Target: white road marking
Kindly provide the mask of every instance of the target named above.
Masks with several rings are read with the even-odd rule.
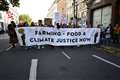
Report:
[[[69,56],[63,51],[62,53],[66,58],[70,60],[72,58]]]
[[[37,68],[38,59],[32,59],[31,65],[30,72],[29,80],[36,80]]]
[[[120,68],[120,66],[112,62],[100,57],[95,55],[92,55],[93,57],[102,61],[112,65],[118,68]]]
[[[8,51],[12,48],[14,47],[11,46],[9,47],[4,51]]]

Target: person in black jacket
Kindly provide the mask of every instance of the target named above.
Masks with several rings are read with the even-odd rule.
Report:
[[[57,25],[57,29],[60,29],[60,24],[59,23],[55,24]]]
[[[8,25],[8,32],[9,38],[9,42],[12,47],[15,47],[15,44],[18,43],[17,35],[15,31],[16,25],[14,21],[10,21],[12,22]]]

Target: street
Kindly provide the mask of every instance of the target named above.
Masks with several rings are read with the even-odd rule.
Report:
[[[120,80],[120,0],[0,0],[0,80]]]
[[[91,46],[70,47],[54,47],[54,48],[49,46],[44,48],[38,49],[36,49],[32,48],[27,50],[27,49],[19,47],[14,48],[7,51],[6,50],[8,46],[8,39],[5,39],[1,38],[0,45],[4,45],[2,46],[0,46],[0,80],[120,80],[120,75],[119,77],[120,71],[120,65],[119,61],[120,61],[119,57],[116,57],[108,54],[101,50],[99,50]]]

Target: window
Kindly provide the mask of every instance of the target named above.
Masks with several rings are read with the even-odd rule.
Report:
[[[103,24],[103,27],[107,27],[111,22],[112,10],[112,6],[108,6],[103,8],[98,9],[93,12],[93,27],[97,27],[97,25],[102,24]]]

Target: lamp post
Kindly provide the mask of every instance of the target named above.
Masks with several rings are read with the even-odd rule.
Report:
[[[78,5],[76,0],[73,0],[73,15],[74,13],[73,19],[75,22],[74,21],[74,26],[77,27],[77,17],[78,9]]]

